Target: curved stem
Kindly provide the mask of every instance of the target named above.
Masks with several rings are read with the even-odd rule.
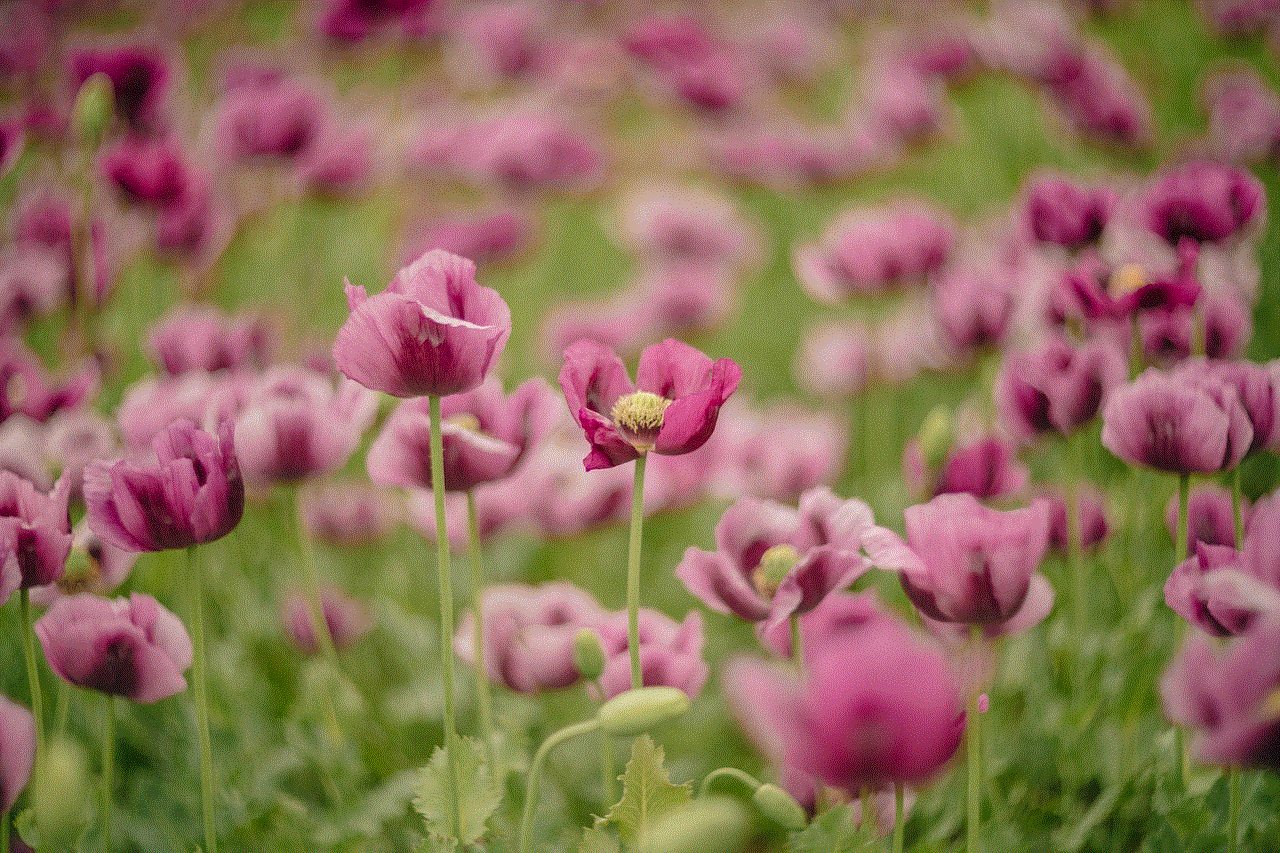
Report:
[[[114,698],[111,694],[104,694],[101,770],[101,776],[103,819],[103,851],[111,850],[113,838],[112,828],[114,801],[113,792],[115,721]]]
[[[208,694],[208,680],[203,613],[202,573],[196,561],[194,546],[187,548],[187,565],[189,581],[189,616],[193,646],[193,686],[196,708],[200,765],[202,813],[206,853],[216,853],[217,849],[213,826],[213,776],[212,753],[209,731]]]
[[[577,736],[596,730],[600,724],[593,718],[566,727],[554,733],[545,740],[536,752],[528,772],[525,797],[522,814],[518,853],[528,853],[532,826],[533,809],[536,798],[537,783],[548,755],[553,748],[563,742]]]
[[[640,652],[638,611],[639,607],[640,555],[643,520],[643,498],[646,456],[642,455],[635,460],[628,560],[627,593],[628,625],[628,640],[631,674],[631,688],[637,689],[643,686],[643,677]]]
[[[894,785],[895,805],[895,822],[893,838],[893,853],[902,853],[903,849],[905,824],[904,815],[904,791],[902,783],[896,781]]]
[[[493,735],[492,708],[488,682],[485,675],[483,647],[484,643],[484,625],[482,604],[483,590],[487,572],[483,547],[479,534],[478,517],[474,490],[466,490],[472,609],[474,630],[473,637],[474,679],[479,723],[490,766],[493,770],[495,779],[499,779]]]
[[[34,718],[36,738],[35,748],[36,756],[35,763],[37,767],[42,765],[46,740],[43,713],[43,703],[38,666],[34,646],[34,634],[31,607],[28,588],[22,587],[20,591],[20,613],[23,625],[22,640],[28,675],[32,712]]]
[[[752,794],[759,788],[761,783],[755,778],[741,770],[731,767],[723,767],[712,771],[705,776],[699,788],[699,797],[705,797],[714,783],[720,779],[733,779],[750,790]]]
[[[429,399],[431,425],[429,434],[432,489],[434,498],[436,523],[438,591],[440,618],[440,662],[444,685],[444,708],[446,768],[451,784],[447,786],[449,803],[449,812],[453,819],[454,835],[458,837],[461,825],[457,795],[458,781],[455,758],[457,738],[452,645],[454,630],[452,576],[445,510],[444,472],[441,405],[439,396],[431,395]]]

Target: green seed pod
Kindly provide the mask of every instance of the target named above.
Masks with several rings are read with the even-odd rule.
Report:
[[[81,86],[77,93],[72,110],[72,127],[77,136],[95,146],[106,132],[114,112],[114,93],[111,81],[105,74],[99,72],[89,77]]]
[[[951,412],[943,406],[937,406],[929,412],[917,435],[921,454],[927,467],[932,468],[939,466],[943,463],[954,440],[954,426]]]
[[[597,713],[596,719],[602,730],[611,735],[619,737],[630,737],[640,734],[681,715],[689,709],[690,703],[688,696],[682,691],[674,687],[656,686],[629,690],[604,703]]]
[[[737,799],[721,796],[708,796],[687,802],[662,814],[650,823],[641,834],[636,849],[651,853],[739,853],[746,849],[752,834],[752,819],[746,808]]]
[[[32,812],[42,843],[54,847],[66,846],[78,838],[85,827],[91,813],[90,802],[91,789],[87,758],[80,744],[66,739],[54,738],[50,742],[37,769],[32,789]]]
[[[574,638],[573,645],[573,663],[583,677],[589,680],[599,679],[607,660],[597,632],[585,627],[578,631]]]
[[[778,825],[789,830],[802,830],[807,824],[806,813],[798,801],[783,789],[771,783],[766,783],[759,786],[753,796],[753,802],[765,816]]]

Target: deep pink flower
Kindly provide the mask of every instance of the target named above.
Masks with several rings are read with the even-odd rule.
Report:
[[[243,396],[220,411],[221,416],[234,417],[235,450],[244,479],[248,484],[292,483],[342,467],[353,453],[377,413],[377,394],[345,378],[335,387],[329,378],[296,365],[275,366],[259,377],[246,381],[240,389],[231,385],[227,397]]]
[[[141,45],[124,45],[117,47],[87,47],[76,50],[70,57],[70,80],[73,92],[78,90],[87,79],[97,73],[102,73],[111,81],[116,114],[132,130],[143,135],[152,135],[163,130],[166,122],[167,98],[171,84],[172,72],[170,59],[159,49]]]
[[[1187,536],[1186,558],[1195,556],[1197,543],[1238,548],[1243,544],[1236,541],[1231,493],[1226,489],[1212,484],[1200,483],[1191,488],[1188,499]],[[1176,536],[1179,508],[1178,497],[1175,493],[1165,507],[1165,525],[1171,539]],[[1247,524],[1250,514],[1249,502],[1242,498],[1241,509],[1242,523]]]
[[[1247,361],[1202,360],[1196,359],[1179,368],[1178,373],[1206,377],[1209,381],[1216,380],[1233,389],[1248,418],[1253,431],[1247,454],[1272,445],[1280,428],[1280,390],[1276,389],[1276,378],[1262,365]]]
[[[1266,209],[1266,195],[1262,184],[1248,172],[1239,168],[1208,162],[1194,162],[1164,170],[1152,179],[1144,199],[1145,220],[1149,228],[1174,247],[1185,237],[1199,243],[1216,243],[1232,239],[1261,221]]]
[[[860,500],[843,501],[824,487],[812,489],[801,496],[798,510],[771,501],[743,498],[726,510],[716,528],[717,551],[710,552],[690,547],[675,572],[691,593],[712,609],[753,621],[767,620],[766,630],[818,605],[827,595],[846,588],[871,568],[861,556],[862,534],[874,524],[870,508]]]
[[[155,437],[176,420],[185,419],[197,423],[203,423],[211,401],[223,394],[229,379],[224,373],[215,375],[202,371],[190,371],[174,377],[146,376],[127,390],[116,412],[116,418],[128,446],[135,449],[147,449]]]
[[[240,522],[244,506],[244,487],[234,449],[233,426],[228,420],[221,423],[216,437],[201,430],[188,420],[178,420],[166,428],[151,442],[157,461],[93,462],[86,468],[84,492],[90,526],[104,541],[126,550],[151,551],[185,548],[222,538]]]
[[[997,378],[994,394],[1003,419],[1014,434],[1026,441],[1047,433],[1069,435],[1096,417],[1108,397],[1127,377],[1126,360],[1119,347],[1107,338],[1100,337],[1077,346],[1058,336],[1050,336],[1030,351],[1009,354]]]
[[[55,30],[47,11],[40,4],[33,2],[7,3],[0,10],[0,80],[18,75],[36,75],[46,63],[57,55],[52,45]]]
[[[646,348],[640,356],[636,383],[632,385],[624,365],[612,350],[590,341],[580,341],[565,350],[566,363],[559,377],[570,411],[584,431],[592,450],[583,462],[587,470],[617,466],[650,451],[670,456],[689,452],[703,445],[713,432],[720,408],[736,388],[741,375],[737,364],[727,358],[715,361],[684,343],[669,339]]]
[[[138,558],[137,551],[125,551],[104,541],[93,532],[86,522],[82,520],[73,531],[72,549],[66,570],[56,582],[47,586],[31,589],[31,601],[45,608],[61,597],[85,593],[101,596],[111,595],[127,579]]]
[[[856,595],[838,590],[827,596],[812,609],[800,615],[799,623],[803,660],[809,660],[835,636],[860,629],[879,619],[896,620],[896,616],[883,605],[873,589]],[[785,621],[769,625],[757,624],[757,637],[762,645],[780,657],[792,657],[793,653],[790,627]]]
[[[19,588],[33,588],[53,583],[62,577],[72,542],[68,509],[70,478],[63,476],[48,495],[42,494],[30,482],[7,470],[0,470],[0,541],[8,545],[0,556],[5,563],[15,562],[20,574]]]
[[[483,609],[482,663],[488,679],[521,693],[534,694],[544,690],[564,688],[578,682],[582,677],[573,661],[573,641],[580,628],[596,626],[606,614],[590,594],[568,583],[558,582],[538,587],[519,585],[490,586],[482,591],[480,605]],[[476,665],[474,654],[475,629],[473,615],[469,612],[463,616],[454,639],[454,651],[467,663]]]
[[[58,599],[33,627],[52,670],[71,684],[150,704],[183,691],[187,685],[182,673],[192,665],[193,649],[190,637],[179,619],[150,596],[135,592],[129,599],[108,600],[85,594]]]
[[[369,616],[359,604],[336,589],[325,589],[320,592],[322,615],[335,648],[340,649],[345,648],[367,633],[373,627]],[[313,626],[310,608],[307,598],[301,593],[293,593],[286,598],[281,608],[281,618],[287,638],[303,655],[314,655],[319,649]]]
[[[1195,633],[1188,637],[1179,655],[1163,676],[1159,689],[1167,716],[1175,723],[1197,730],[1190,747],[1193,754],[1199,761],[1221,765],[1280,770],[1280,716],[1275,713],[1274,698],[1280,687],[1280,657],[1274,652],[1280,645],[1280,615],[1260,622],[1221,652],[1203,635]]]
[[[1012,623],[1021,628],[1037,624],[1051,610],[1054,592],[1038,569],[1048,547],[1049,506],[1040,500],[1023,509],[1002,512],[981,506],[971,494],[939,496],[927,504],[911,506],[904,513],[907,546],[883,528],[865,536],[867,553],[874,565],[899,571],[904,592],[924,615],[936,621],[997,628]]]
[[[12,702],[6,697],[0,695],[0,812],[9,812],[28,782],[35,755],[35,724],[33,714],[24,707]],[[10,828],[6,826],[3,831],[8,832]]]
[[[1061,66],[1062,75],[1048,83],[1048,88],[1069,120],[1083,133],[1117,144],[1132,147],[1147,146],[1152,140],[1154,123],[1150,101],[1138,82],[1122,64],[1113,57],[1095,49],[1083,51],[1077,58]]]
[[[352,43],[360,41],[380,31],[396,28],[411,34],[429,29],[429,15],[440,5],[434,0],[328,0],[319,22],[319,30],[329,38],[339,42]]]
[[[1251,309],[1243,306],[1238,298],[1226,295],[1210,294],[1199,300],[1199,307],[1194,310],[1187,306],[1178,306],[1171,309],[1144,311],[1137,315],[1138,326],[1144,358],[1149,364],[1167,369],[1191,358],[1198,338],[1203,335],[1205,355],[1214,360],[1233,360],[1241,358],[1252,332]]]
[[[166,139],[145,139],[129,136],[116,140],[101,152],[100,171],[119,191],[125,201],[157,208],[168,207],[180,201],[189,191],[193,178],[177,143]]]
[[[339,198],[353,195],[370,183],[374,168],[374,142],[371,128],[359,126],[341,126],[332,121],[325,124],[314,141],[297,162],[297,180],[304,189],[331,198]]]
[[[643,686],[667,686],[679,688],[693,699],[699,694],[709,675],[709,669],[703,654],[705,640],[701,615],[691,611],[680,624],[658,611],[643,608],[639,612],[639,643]],[[611,698],[631,689],[627,614],[625,610],[607,614],[591,626],[599,635],[606,659],[605,667],[598,681],[604,698]]]
[[[1201,296],[1202,288],[1196,273],[1197,248],[1189,242],[1181,249],[1177,268],[1171,276],[1150,277],[1139,267],[1132,264],[1113,269],[1088,252],[1083,253],[1078,263],[1063,276],[1051,296],[1051,311],[1061,319],[1074,319],[1078,317],[1090,323],[1101,320],[1127,320],[1136,313],[1160,309],[1171,310],[1193,306]]]
[[[1252,427],[1234,389],[1206,378],[1187,375],[1168,375],[1150,368],[1132,382],[1116,390],[1106,404],[1103,415],[1102,443],[1114,454],[1130,464],[1141,465],[1173,473],[1213,473],[1235,467],[1252,443]]]
[[[48,316],[54,314],[69,302],[72,276],[64,258],[56,251],[43,246],[26,243],[18,243],[0,249],[0,334],[14,331],[34,316]]]
[[[498,293],[475,283],[475,265],[464,258],[434,249],[400,271],[383,293],[369,298],[364,288],[345,283],[351,315],[339,331],[333,347],[333,357],[340,371],[364,386],[399,397],[446,396],[471,389],[480,384],[504,348],[511,329],[510,309]]]
[[[1047,175],[1034,180],[1025,187],[1021,213],[1023,225],[1028,235],[1038,242],[1059,245],[1071,252],[1098,243],[1109,220],[1117,200],[1117,193],[1108,186],[1079,185],[1069,178]]]
[[[981,500],[1008,497],[1024,491],[1029,482],[1029,471],[1017,459],[1008,442],[995,436],[987,435],[949,445],[940,457],[926,458],[919,442],[914,440],[904,448],[903,459],[904,480],[911,494],[921,498],[950,494],[969,494]]]
[[[217,109],[216,124],[217,144],[222,156],[233,162],[261,158],[294,161],[305,155],[317,141],[326,125],[331,119],[328,108],[316,86],[300,78],[280,76],[246,83],[227,92]]]
[[[444,482],[446,491],[463,491],[510,476],[525,457],[530,448],[543,439],[554,422],[555,398],[548,384],[539,378],[528,380],[507,396],[498,380],[493,377],[472,390],[444,398],[441,402],[441,433],[444,455]],[[367,465],[371,480],[382,485],[431,489],[430,436],[433,427],[425,398],[402,402],[368,452]]]
[[[1269,615],[1280,615],[1280,566],[1275,559],[1260,555],[1246,541],[1246,550],[1242,553],[1231,547],[1198,543],[1193,557],[1177,564],[1164,587],[1165,603],[1189,622],[1207,633],[1217,636],[1245,634],[1255,623]],[[1267,544],[1274,545],[1276,537],[1273,533]]]
[[[177,307],[151,327],[147,335],[146,350],[153,360],[169,375],[174,376],[193,371],[211,372],[245,367],[260,368],[265,366],[270,333],[264,320],[255,316],[229,316],[213,306],[191,304]]]

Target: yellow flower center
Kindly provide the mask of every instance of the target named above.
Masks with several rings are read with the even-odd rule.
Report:
[[[645,453],[652,449],[663,423],[665,412],[672,401],[651,392],[637,391],[617,399],[612,410],[612,419],[624,437],[638,452]]]
[[[758,593],[766,599],[772,599],[781,584],[798,563],[798,552],[791,544],[780,544],[769,548],[762,556],[760,562],[752,574],[753,585]]]
[[[1131,263],[1122,266],[1112,274],[1109,284],[1112,295],[1117,297],[1124,296],[1135,292],[1147,284],[1147,274],[1143,267],[1137,264]]]

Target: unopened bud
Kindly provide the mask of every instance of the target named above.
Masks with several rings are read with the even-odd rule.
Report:
[[[73,127],[77,136],[95,146],[105,133],[114,112],[114,92],[110,78],[100,72],[92,75],[82,84],[76,95],[72,111]]]
[[[807,818],[804,809],[794,797],[776,785],[768,782],[757,787],[752,800],[762,813],[773,822],[785,829],[799,831],[807,825]]]
[[[578,631],[574,638],[573,645],[573,662],[579,673],[588,680],[598,679],[603,671],[606,661],[606,657],[598,635],[594,630],[584,627]]]
[[[69,554],[63,575],[56,583],[65,596],[94,590],[102,575],[101,563],[92,556],[87,549],[73,548]]]
[[[642,733],[682,715],[689,709],[690,703],[688,696],[678,688],[663,686],[653,686],[629,690],[605,702],[597,712],[597,721],[604,732],[617,737],[631,737]]]
[[[42,843],[51,847],[69,846],[81,834],[86,825],[89,813],[90,788],[87,757],[78,743],[62,738],[53,738],[44,752],[42,761],[37,767],[32,789],[32,809],[35,822]]]
[[[772,598],[785,578],[793,571],[798,562],[798,553],[795,547],[789,544],[774,545],[766,550],[752,576],[755,588],[764,598]]]
[[[741,853],[751,840],[752,820],[746,808],[737,799],[721,796],[708,796],[687,802],[664,813],[655,819],[641,832],[636,849],[652,853]]]
[[[937,406],[929,412],[918,434],[919,447],[927,469],[938,468],[943,464],[954,440],[954,429],[953,418],[950,410],[942,406]]]

